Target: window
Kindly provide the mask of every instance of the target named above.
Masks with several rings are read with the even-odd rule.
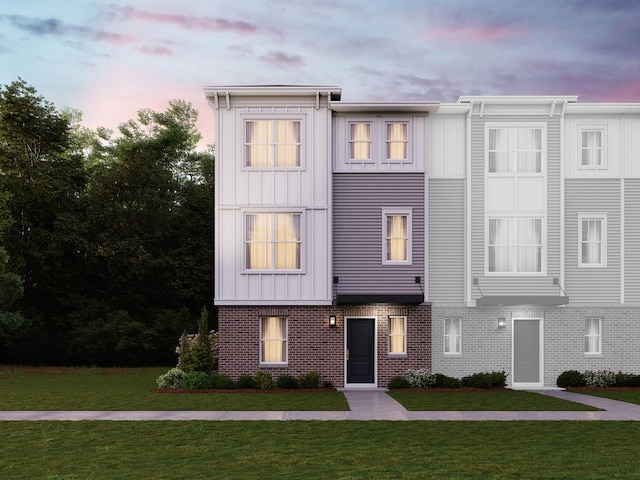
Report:
[[[605,168],[605,147],[604,143],[605,139],[605,132],[604,127],[593,127],[584,126],[579,127],[580,147],[580,168]]]
[[[461,355],[461,326],[462,319],[458,318],[450,318],[444,320],[444,353],[451,355]]]
[[[371,154],[371,128],[372,126],[370,122],[353,122],[349,124],[349,160],[361,160],[368,161],[372,159]]]
[[[408,125],[405,121],[404,123],[386,122],[386,159],[392,161],[402,161],[408,159]]]
[[[579,238],[579,267],[607,267],[606,242],[606,214],[578,214],[578,220],[579,230],[578,234]]]
[[[251,120],[246,122],[246,135],[245,139],[246,157],[246,167],[294,167],[300,166],[301,148],[301,122],[297,120]]]
[[[488,128],[488,173],[542,173],[543,155],[542,128],[532,127],[503,127],[501,128]]]
[[[406,355],[406,317],[402,316],[389,316],[389,342],[388,346],[390,355]]]
[[[601,354],[601,318],[585,318],[585,354]]]
[[[488,236],[488,271],[499,273],[542,273],[542,263],[543,235],[542,228],[543,218],[524,218],[514,217],[512,218],[490,218],[488,224],[489,231]]]
[[[246,259],[246,270],[301,270],[301,236],[300,232],[301,214],[297,213],[252,213],[245,216],[246,230],[245,237]]]
[[[411,213],[408,211],[383,211],[383,264],[411,264]]]
[[[261,346],[260,359],[260,363],[281,364],[287,363],[287,319],[283,317],[263,317],[260,324]]]

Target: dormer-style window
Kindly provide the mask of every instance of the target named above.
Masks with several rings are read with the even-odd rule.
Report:
[[[386,159],[389,161],[406,161],[408,158],[408,124],[405,122],[386,122]]]
[[[301,156],[301,122],[297,120],[249,120],[245,122],[246,130],[245,142],[246,156],[246,167],[299,167]]]
[[[579,128],[580,138],[580,167],[585,169],[596,168],[606,168],[605,155],[605,130],[604,126],[596,127],[583,126]]]
[[[371,122],[351,122],[349,125],[349,160],[354,161],[371,161],[372,126]]]

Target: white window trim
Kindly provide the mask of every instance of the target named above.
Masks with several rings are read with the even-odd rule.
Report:
[[[578,152],[577,159],[578,169],[583,170],[606,170],[608,167],[608,125],[602,124],[579,124],[577,127],[577,148]],[[582,136],[583,132],[589,132],[591,131],[597,131],[601,132],[602,140],[601,161],[601,165],[582,165],[582,152],[583,148],[582,143]]]
[[[285,322],[285,336],[284,340],[285,344],[285,362],[267,362],[263,361],[263,338],[262,327],[264,318],[268,318],[271,316],[261,316],[259,322],[259,365],[262,367],[277,367],[288,366],[288,362],[289,338],[288,332],[289,322],[288,318],[280,316],[276,318],[284,318]]]
[[[388,338],[388,353],[389,357],[402,358],[407,357],[407,317],[400,315],[390,315],[388,321],[388,331],[389,329]],[[403,341],[403,352],[400,353],[396,352],[391,352],[391,334],[390,327],[392,318],[399,318],[403,319],[403,335],[402,333]],[[397,334],[393,336],[398,336]]]
[[[380,127],[382,131],[381,134],[380,148],[382,153],[381,155],[382,163],[391,164],[408,164],[413,163],[412,154],[412,123],[411,119],[405,118],[392,118],[383,117]],[[387,124],[405,124],[407,127],[407,159],[389,159],[386,154],[387,148]]]
[[[586,341],[587,336],[586,327],[586,320],[597,320],[599,329],[598,341],[597,350],[596,352],[587,352],[585,343],[585,348],[584,355],[588,357],[593,357],[602,356],[602,338],[603,332],[602,330],[603,326],[602,317],[585,317],[585,331],[584,336]]]
[[[382,265],[412,265],[412,208],[406,209],[382,209]],[[407,259],[402,261],[392,260],[387,260],[387,239],[386,235],[387,227],[387,216],[407,216]]]
[[[306,139],[306,128],[305,124],[306,114],[276,113],[268,114],[240,114],[241,122],[241,138],[242,152],[241,156],[242,160],[242,171],[270,171],[305,170],[305,161],[306,155],[305,151]],[[251,166],[247,165],[246,148],[247,143],[246,132],[246,124],[250,121],[277,121],[280,120],[300,121],[300,165],[294,166],[278,166],[274,165],[268,166]]]
[[[374,115],[369,116],[361,115],[348,115],[344,117],[345,121],[341,128],[345,139],[340,148],[344,152],[344,156],[346,164],[381,165],[405,165],[414,163],[414,154],[415,148],[413,131],[415,127],[414,118],[409,115],[405,116],[397,115]],[[371,159],[367,160],[359,159],[351,159],[349,154],[350,138],[350,125],[355,123],[369,123],[371,126]],[[407,158],[402,160],[386,158],[386,125],[389,123],[403,123],[407,125]]]
[[[347,125],[347,133],[346,138],[347,142],[346,161],[347,163],[366,164],[376,164],[378,153],[378,144],[377,125],[376,118],[351,118],[346,121]],[[370,124],[370,159],[354,159],[350,157],[351,134],[351,124]]]
[[[445,318],[443,324],[443,352],[444,356],[449,357],[458,357],[462,356],[462,340],[463,336],[462,331],[462,318],[458,317],[451,317],[449,318]],[[459,325],[459,351],[455,352],[446,352],[447,343],[446,326],[447,321],[456,321]]]
[[[283,274],[290,274],[299,275],[305,273],[305,252],[306,234],[305,211],[301,209],[298,210],[294,209],[242,209],[242,236],[242,253],[241,257],[242,261],[242,266],[241,273],[250,275],[272,274],[278,275]],[[246,247],[247,241],[246,235],[247,215],[254,214],[283,214],[281,213],[294,214],[300,214],[300,269],[247,269]]]
[[[607,268],[607,250],[608,246],[607,237],[607,213],[597,212],[599,213],[578,213],[578,268]],[[598,220],[602,221],[602,242],[601,263],[597,264],[593,263],[582,263],[582,225],[584,220]]]
[[[485,122],[484,143],[484,153],[485,163],[484,167],[485,175],[493,176],[520,177],[538,177],[542,176],[546,177],[547,173],[547,124],[543,122]],[[513,129],[516,128],[541,129],[541,135],[542,148],[541,157],[541,172],[489,172],[489,130],[496,129]]]
[[[484,227],[485,231],[484,249],[485,263],[485,276],[532,276],[534,277],[546,276],[547,272],[547,247],[548,243],[547,234],[547,215],[533,214],[523,212],[522,214],[489,214],[485,215],[485,223]],[[505,218],[513,218],[542,219],[541,228],[542,228],[541,237],[542,241],[541,252],[541,272],[493,272],[489,271],[489,221],[492,219],[503,219]]]

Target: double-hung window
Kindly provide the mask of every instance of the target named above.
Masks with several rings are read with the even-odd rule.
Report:
[[[372,122],[349,122],[349,161],[372,161]]]
[[[585,355],[598,355],[602,353],[601,347],[602,339],[602,325],[601,318],[585,318]]]
[[[411,210],[399,211],[383,210],[383,264],[411,264]]]
[[[406,355],[406,317],[402,316],[389,316],[389,337],[388,350],[390,355],[402,356]]]
[[[277,364],[287,364],[287,344],[288,340],[287,321],[286,317],[262,317],[260,323],[260,337],[261,341],[260,356],[260,363]]]
[[[255,270],[259,271],[270,270],[301,270],[301,213],[246,213],[245,218],[245,267],[247,271]]]
[[[591,169],[606,168],[605,157],[605,152],[606,126],[585,126],[579,126],[580,157],[579,162],[580,168]]]
[[[519,218],[489,218],[488,225],[489,230],[488,239],[488,271],[503,273],[536,273],[542,271],[542,259],[543,237],[542,226],[543,222],[541,218]]]
[[[578,214],[578,221],[579,248],[578,263],[579,267],[607,267],[606,239],[607,235],[606,222],[607,216],[603,213],[598,214]]]
[[[408,122],[386,122],[386,161],[406,161],[408,158]]]
[[[299,167],[301,163],[301,122],[297,120],[246,120],[245,125],[245,163],[247,167]]]
[[[447,318],[444,322],[444,355],[461,355],[461,345],[462,331],[461,333],[462,322],[462,318]]]

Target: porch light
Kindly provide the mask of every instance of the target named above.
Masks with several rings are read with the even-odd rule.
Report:
[[[336,327],[336,324],[337,320],[335,315],[330,315],[329,318],[329,326],[332,327]]]
[[[504,328],[506,326],[506,322],[504,317],[498,317],[498,327],[500,328]]]

